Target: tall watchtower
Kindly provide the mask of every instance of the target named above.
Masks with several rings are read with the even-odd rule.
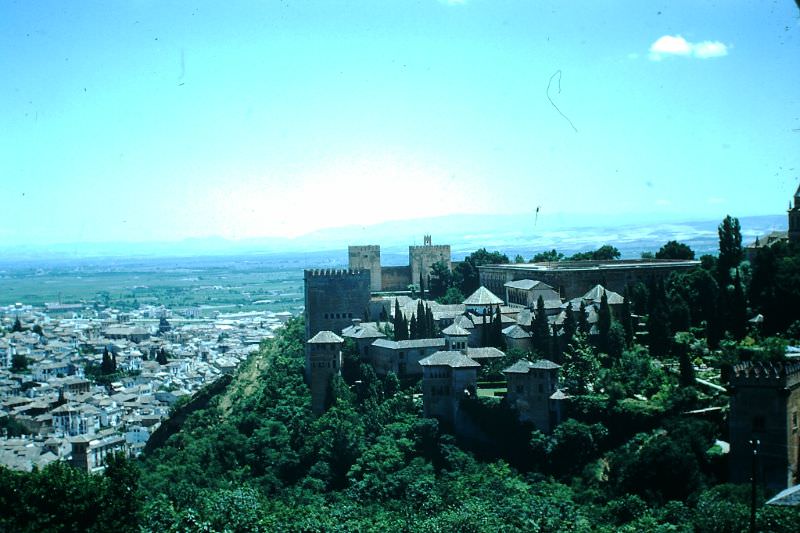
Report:
[[[800,242],[800,186],[794,194],[793,205],[791,203],[788,212],[788,235],[789,241],[793,243]]]
[[[427,279],[433,264],[441,261],[447,265],[448,269],[452,269],[451,258],[451,250],[450,245],[433,245],[431,235],[425,235],[423,239],[423,246],[409,246],[409,265],[411,272],[411,283],[415,283],[419,282],[421,276],[426,289],[427,287]]]
[[[306,379],[310,386],[312,399],[312,410],[315,415],[321,415],[325,410],[325,406],[328,395],[330,381],[333,376],[340,373],[342,364],[342,346],[344,339],[330,331],[321,331],[307,341],[306,360]]]
[[[319,332],[325,330],[340,333],[343,328],[352,325],[353,318],[361,318],[368,308],[370,297],[370,272],[366,270],[305,270],[304,275],[304,298],[305,308],[306,338],[310,339]]]
[[[730,465],[732,482],[746,482],[750,478],[752,455],[751,440],[759,440],[758,456],[764,484],[770,492],[777,492],[798,483],[798,455],[800,451],[800,429],[798,425],[800,406],[800,363],[753,363],[735,365],[730,383]]]
[[[382,290],[382,277],[380,258],[380,245],[362,245],[358,246],[348,246],[349,269],[354,270],[369,270],[370,274],[370,290],[374,292]]]

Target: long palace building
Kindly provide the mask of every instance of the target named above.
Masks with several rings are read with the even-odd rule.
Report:
[[[647,283],[651,278],[664,279],[672,272],[692,270],[701,264],[696,260],[673,260],[639,259],[635,260],[590,261],[571,261],[513,264],[489,265],[479,266],[480,284],[496,294],[504,294],[504,285],[508,282],[527,279],[544,282],[559,291],[561,297],[569,299],[582,295],[588,288],[599,284],[606,288],[622,294],[626,286],[639,282]]]

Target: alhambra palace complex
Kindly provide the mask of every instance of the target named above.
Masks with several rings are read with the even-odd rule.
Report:
[[[464,416],[462,399],[476,393],[478,367],[506,354],[496,348],[481,345],[493,315],[500,311],[505,346],[530,352],[533,342],[532,327],[537,299],[543,297],[548,323],[557,327],[562,323],[569,303],[576,312],[583,302],[590,327],[597,322],[597,311],[604,292],[612,309],[623,302],[621,294],[629,284],[667,277],[672,272],[698,268],[699,260],[625,260],[491,265],[479,266],[480,288],[458,305],[445,305],[432,301],[423,301],[430,309],[441,337],[395,341],[386,339],[386,324],[391,325],[396,308],[409,320],[421,303],[407,293],[408,285],[428,278],[435,263],[442,262],[452,269],[450,245],[433,245],[428,235],[421,246],[409,246],[409,266],[382,267],[379,245],[350,246],[348,270],[305,270],[306,378],[312,393],[312,408],[317,415],[323,412],[331,375],[341,373],[343,339],[353,338],[362,361],[371,365],[379,376],[392,372],[401,379],[421,379],[424,416],[436,418],[457,434],[470,434],[470,417]],[[753,365],[746,363],[735,367],[729,384],[731,481],[747,481],[750,466],[750,439],[757,435],[765,452],[762,456],[766,488],[776,492],[795,484],[800,446],[797,415],[800,410],[800,364]],[[551,361],[521,359],[504,370],[507,382],[506,402],[516,410],[521,421],[529,422],[547,434],[561,421],[562,407],[570,392],[559,389],[559,365]],[[800,240],[800,188],[789,211],[789,232],[775,232],[747,247],[747,252],[783,239]]]

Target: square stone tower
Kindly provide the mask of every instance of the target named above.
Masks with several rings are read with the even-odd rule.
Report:
[[[798,483],[798,455],[800,451],[800,429],[798,425],[800,406],[800,363],[754,363],[747,362],[734,366],[730,383],[730,415],[729,420],[731,481],[741,483],[749,481],[751,470],[752,451],[749,440],[760,441],[758,456],[759,483],[763,482],[771,493],[775,493]]]
[[[409,265],[411,272],[411,278],[410,282],[413,284],[419,283],[421,273],[424,286],[423,288],[427,289],[427,279],[433,264],[441,261],[447,265],[448,269],[452,269],[450,245],[432,245],[431,235],[424,235],[424,246],[409,246]]]
[[[345,328],[351,325],[354,318],[359,318],[363,317],[368,308],[370,299],[370,272],[365,270],[305,270],[304,275],[304,286],[306,333],[306,338],[310,339],[319,332],[325,330],[340,333]]]
[[[332,376],[340,374],[342,363],[342,347],[344,339],[330,331],[321,331],[307,341],[306,360],[306,379],[310,386],[312,399],[312,410],[315,415],[320,415],[324,412],[329,390],[329,386]]]
[[[354,270],[368,270],[370,273],[370,290],[374,292],[382,291],[382,277],[380,258],[380,245],[359,245],[357,246],[348,246],[349,269]]]

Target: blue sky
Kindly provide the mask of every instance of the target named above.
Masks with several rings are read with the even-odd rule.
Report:
[[[235,239],[265,236],[293,236],[322,228],[455,213],[531,213],[541,205],[539,217],[576,214],[623,215],[644,220],[687,220],[781,213],[800,180],[800,13],[794,1],[538,1],[296,2],[168,2],[152,0],[89,2],[6,1],[0,4],[0,241],[8,245],[84,242],[166,240],[213,236]]]

